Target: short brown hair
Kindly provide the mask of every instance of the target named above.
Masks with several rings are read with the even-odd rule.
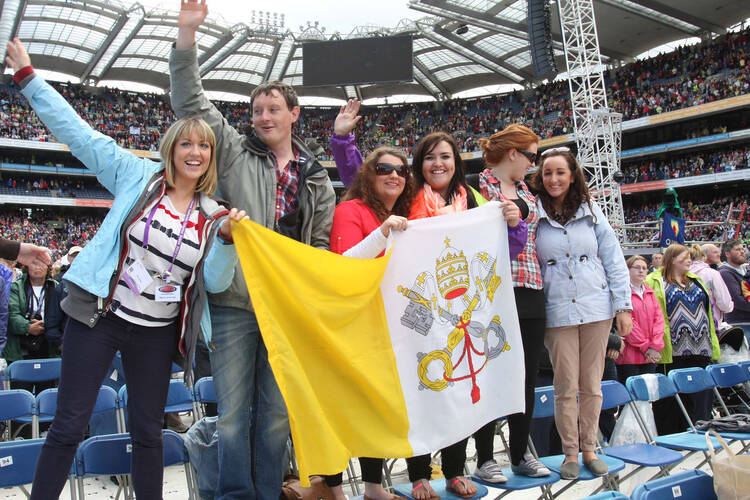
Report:
[[[488,138],[483,138],[479,139],[479,144],[482,150],[483,158],[488,165],[495,165],[501,162],[511,149],[526,149],[532,145],[539,142],[539,138],[532,130],[525,126],[518,124],[511,124],[503,130],[492,135]]]
[[[402,151],[389,146],[380,146],[367,156],[359,169],[352,184],[343,197],[343,201],[355,199],[361,199],[373,212],[382,223],[391,214],[404,217],[408,217],[413,197],[416,190],[414,177],[408,164],[408,159]],[[375,167],[381,157],[388,154],[398,157],[407,172],[404,189],[394,204],[393,209],[389,212],[384,205],[373,192],[373,182],[376,175]]]
[[[730,239],[725,242],[722,246],[721,251],[721,257],[720,255],[722,261],[726,262],[727,260],[726,254],[733,250],[737,246],[742,245],[742,241],[738,239]]]
[[[292,86],[283,82],[277,80],[262,83],[254,88],[250,96],[250,106],[252,111],[252,106],[256,97],[261,94],[268,95],[275,91],[279,92],[284,99],[289,110],[299,106],[299,101],[296,92]]]
[[[205,173],[200,177],[196,186],[196,192],[202,192],[211,196],[216,190],[218,182],[218,177],[216,165],[216,141],[214,133],[209,124],[199,117],[185,117],[173,123],[162,138],[160,144],[159,153],[164,166],[167,185],[172,188],[175,186],[174,175],[173,153],[176,145],[181,137],[188,136],[195,132],[201,140],[208,142],[211,147],[209,166]]]

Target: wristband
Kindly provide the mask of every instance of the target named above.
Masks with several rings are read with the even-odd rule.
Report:
[[[14,81],[19,85],[25,78],[34,73],[34,69],[31,65],[27,65],[16,72],[13,76]]]

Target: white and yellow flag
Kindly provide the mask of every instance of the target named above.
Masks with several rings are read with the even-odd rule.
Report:
[[[524,410],[524,376],[523,355],[508,257],[507,230],[497,203],[489,203],[469,211],[410,222],[407,231],[394,233],[392,250],[384,257],[370,260],[349,258],[306,246],[246,220],[234,227],[233,235],[272,368],[288,408],[293,440],[303,482],[309,474],[332,474],[343,471],[351,457],[404,457],[432,452],[463,439],[491,420]]]

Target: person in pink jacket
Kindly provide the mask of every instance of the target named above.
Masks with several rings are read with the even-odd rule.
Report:
[[[730,293],[722,277],[720,272],[710,267],[707,261],[707,257],[702,247],[694,243],[690,249],[690,253],[693,261],[689,270],[702,279],[708,290],[713,316],[717,332],[719,329],[719,325],[723,320],[724,314],[732,312],[734,308],[734,303]]]
[[[627,261],[630,277],[633,328],[629,336],[623,337],[624,347],[616,361],[619,381],[624,384],[628,377],[647,373],[654,373],[664,345],[664,316],[655,295],[654,290],[644,283],[648,270],[648,263],[642,256],[632,256]]]

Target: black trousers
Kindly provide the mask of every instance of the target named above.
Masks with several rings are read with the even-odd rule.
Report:
[[[658,434],[662,435],[687,431],[689,425],[674,397],[667,397],[653,403],[653,411]],[[713,399],[713,394],[711,389],[690,394],[679,394],[689,416],[694,423],[698,420],[707,420],[711,418],[711,411]],[[688,355],[690,356],[674,356],[672,364],[666,364],[659,368],[659,372],[665,374],[673,369],[693,367],[705,368],[712,361],[706,356]]]
[[[468,437],[458,442],[441,450],[441,464],[443,475],[448,479],[464,475],[464,467],[466,459],[466,448]],[[429,480],[431,476],[431,456],[428,454],[412,457],[406,459],[410,483],[423,479]]]
[[[632,376],[655,373],[656,369],[656,363],[645,363],[643,364],[617,364],[617,380],[625,386],[628,377]]]
[[[132,324],[111,314],[102,317],[93,329],[71,318],[66,325],[65,342],[57,403],[57,411],[38,460],[31,495],[31,500],[45,500],[58,498],[63,488],[78,445],[83,438],[101,385],[116,351],[120,349],[128,390],[128,426],[132,442],[131,471],[136,497],[140,500],[160,500],[162,496],[163,472],[162,426],[171,372],[171,360],[176,349],[178,329],[176,323],[163,327],[150,328]]]
[[[377,458],[360,457],[359,459],[363,482],[370,483],[381,484],[382,480],[383,464],[383,459]],[[343,473],[339,473],[339,474],[327,476],[323,476],[326,484],[330,487],[341,486],[343,479]]]
[[[524,388],[526,409],[524,413],[513,414],[508,417],[510,458],[513,465],[519,465],[527,448],[531,421],[534,409],[536,381],[539,363],[544,350],[544,340],[546,320],[544,316],[544,292],[540,290],[525,289],[516,287],[514,291],[519,310],[519,322],[524,352],[525,372],[525,381]],[[477,452],[477,464],[480,465],[494,457],[494,446],[495,422],[493,421],[478,430],[474,435]],[[524,318],[523,310],[533,309],[529,312],[539,315],[541,310],[541,317],[533,318]],[[537,310],[533,308],[532,304],[536,304]]]

